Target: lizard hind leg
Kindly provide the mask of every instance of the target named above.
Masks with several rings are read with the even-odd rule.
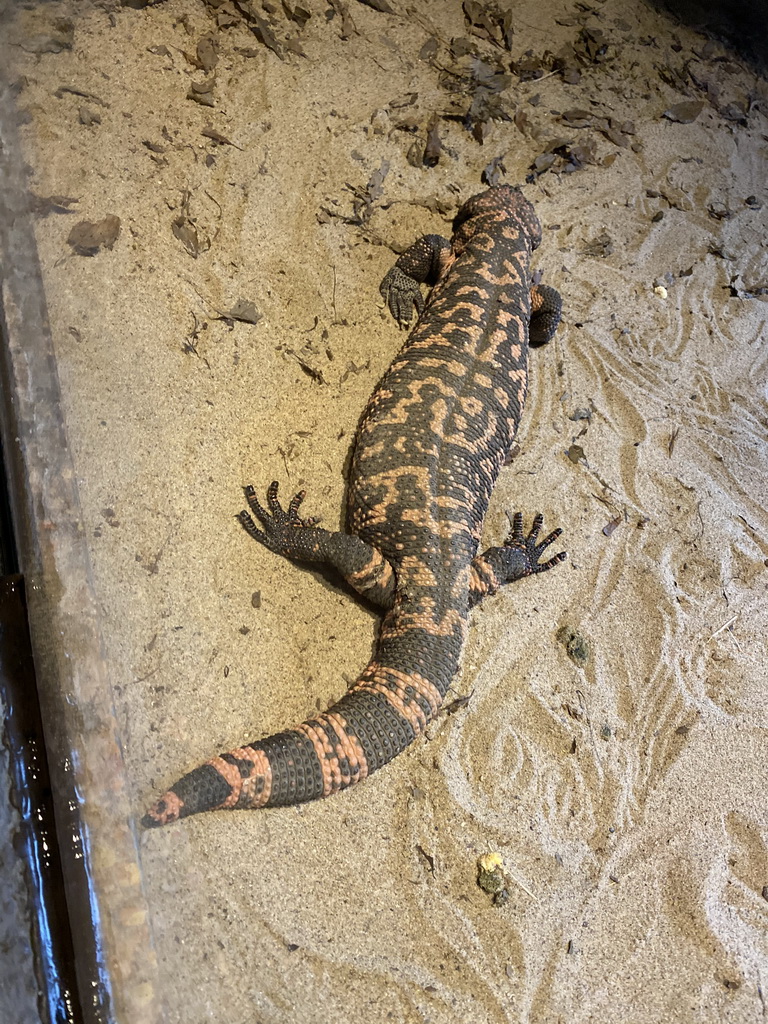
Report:
[[[317,517],[302,518],[298,515],[300,506],[306,495],[305,491],[300,491],[291,498],[287,510],[283,509],[278,499],[278,483],[274,480],[267,489],[267,509],[259,503],[254,487],[249,485],[243,489],[249,507],[261,524],[261,530],[247,511],[242,511],[237,518],[248,534],[253,538],[274,552],[290,558],[301,558],[307,547],[307,535],[302,531],[314,528],[319,521]],[[312,547],[310,540],[308,547]],[[296,531],[301,530],[301,535]]]
[[[278,482],[272,482],[267,491],[267,508],[261,505],[252,486],[245,487],[244,491],[250,511],[243,510],[236,518],[251,537],[275,553],[296,561],[329,567],[342,576],[352,588],[374,604],[384,608],[392,607],[395,589],[395,575],[391,565],[378,550],[354,534],[320,528],[316,517],[301,518],[298,512],[306,494],[303,490],[295,494],[284,510],[278,498]]]

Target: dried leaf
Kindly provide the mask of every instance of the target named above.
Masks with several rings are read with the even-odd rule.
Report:
[[[615,145],[624,148],[629,145],[629,140],[626,135],[608,126],[599,129],[603,135],[611,142]]]
[[[611,254],[614,250],[612,239],[608,233],[604,231],[593,240],[585,245],[583,252],[589,256],[604,258]]]
[[[180,212],[174,219],[171,224],[172,233],[182,244],[190,255],[195,259],[202,252],[210,248],[210,239],[202,240],[198,234],[197,227],[190,213],[191,193],[185,192],[182,199],[182,204]]]
[[[475,52],[475,47],[471,40],[465,37],[457,37],[451,40],[450,49],[451,56],[455,59],[459,60],[464,57]]]
[[[486,5],[475,1],[477,0],[464,0],[462,7],[464,12],[465,18],[473,30],[478,29],[483,30],[486,38],[492,38],[494,33],[494,25],[492,19],[486,9]]]
[[[359,0],[357,1],[370,8],[382,13],[393,13],[392,9],[386,0]]]
[[[402,109],[409,106],[413,106],[418,99],[418,92],[411,92],[406,94],[402,99],[393,100],[389,102],[388,107],[391,110]]]
[[[731,102],[719,108],[720,114],[726,119],[743,125],[747,125],[747,113],[746,104],[737,102]]]
[[[507,50],[511,50],[512,41],[514,33],[511,9],[501,10],[493,4],[476,2],[476,0],[465,0],[462,6],[466,20],[470,26],[470,31],[475,35]]]
[[[737,258],[735,253],[727,249],[722,245],[713,241],[709,243],[707,252],[727,261],[734,262]]]
[[[569,126],[577,128],[583,128],[592,126],[595,121],[595,116],[588,111],[580,109],[571,109],[561,114],[561,120],[568,124]]]
[[[673,429],[669,437],[668,442],[668,455],[671,457],[673,453],[674,447],[680,432],[680,426],[676,425]]]
[[[308,57],[297,35],[293,37],[288,37],[284,40],[283,44],[286,50],[302,57]]]
[[[427,139],[423,155],[423,165],[430,167],[434,167],[438,163],[443,146],[438,131],[438,116],[434,114],[428,126]]]
[[[664,83],[681,92],[686,92],[689,86],[689,80],[690,68],[686,66],[682,68],[676,68],[668,65],[656,66],[660,77]]]
[[[253,324],[257,323],[262,319],[262,315],[257,309],[253,301],[242,299],[237,300],[229,311],[222,313],[222,318]]]
[[[421,142],[415,140],[408,149],[406,155],[406,159],[409,165],[413,167],[419,168],[423,167],[424,148]]]
[[[286,0],[282,0],[282,7],[288,19],[298,24],[299,28],[303,28],[311,16],[311,11],[298,5],[291,6]]]
[[[581,76],[581,72],[574,66],[567,66],[562,69],[561,75],[563,83],[575,85],[580,83]]]
[[[606,524],[603,528],[602,532],[606,537],[610,537],[623,520],[621,516],[619,515],[610,520]]]
[[[208,126],[201,130],[201,135],[219,144],[232,146],[236,148],[241,149],[225,136],[209,126]]]
[[[426,851],[421,845],[417,844],[416,849],[426,862],[430,872],[433,876],[435,873],[435,858]]]
[[[578,42],[574,50],[586,62],[598,63],[602,61],[606,56],[608,45],[603,32],[600,29],[584,27],[581,31]]]
[[[327,382],[322,371],[315,367],[305,359],[303,355],[292,350],[287,350],[287,354],[293,356],[297,361],[303,372],[312,379],[321,384],[326,384]]]
[[[508,88],[512,82],[511,76],[493,67],[486,62],[480,59],[476,59],[473,63],[472,68],[472,78],[477,84],[490,92],[499,93]]]
[[[662,116],[673,122],[680,123],[693,123],[704,108],[704,103],[700,101],[683,101],[674,105],[665,111]]]
[[[331,7],[341,19],[341,26],[338,34],[343,41],[353,36],[359,34],[352,18],[349,12],[347,4],[343,3],[342,0],[329,0]]]
[[[490,134],[492,129],[492,122],[485,120],[480,121],[476,121],[472,129],[472,136],[481,146]]]
[[[116,215],[109,215],[102,220],[97,222],[82,221],[75,224],[66,240],[77,255],[91,257],[96,255],[102,247],[111,250],[119,235],[121,221]]]
[[[367,186],[367,191],[370,203],[380,198],[383,193],[383,183],[389,171],[390,166],[389,161],[383,160],[380,166],[371,176]]]
[[[431,63],[437,54],[438,48],[438,41],[433,35],[426,40],[419,52],[419,59],[427,63]]]
[[[447,703],[444,710],[446,715],[451,715],[462,709],[468,705],[474,693],[474,690],[467,695],[461,696]]]
[[[253,4],[244,0],[236,0],[237,7],[244,15],[249,28],[257,39],[277,56],[280,60],[284,60],[282,48],[267,22],[256,10]]]
[[[57,98],[61,98],[68,93],[91,101],[103,107],[108,107],[109,104],[97,96],[89,92],[76,87],[66,85],[62,85],[55,90],[54,95]]]
[[[380,167],[372,174],[365,188],[347,183],[346,187],[353,195],[353,205],[354,215],[350,218],[335,210],[324,209],[329,216],[338,218],[347,223],[361,225],[365,223],[371,216],[373,202],[381,197],[383,193],[383,182],[390,169],[389,161],[383,160]]]
[[[195,259],[203,249],[195,226],[191,222],[180,215],[172,221],[172,231],[174,235],[182,244],[190,255]]]
[[[196,51],[199,67],[209,74],[217,64],[219,59],[217,49],[218,45],[218,41],[215,36],[208,34],[200,39],[197,45]]]
[[[566,172],[579,169],[587,164],[595,163],[596,157],[596,145],[594,140],[589,140],[579,145],[565,147],[564,156],[569,165],[564,168]]]
[[[556,162],[556,155],[552,152],[546,152],[536,157],[532,165],[532,169],[539,175],[549,169]]]
[[[101,115],[87,107],[81,106],[79,109],[79,119],[80,123],[86,126],[91,126],[102,123]]]
[[[499,13],[499,26],[503,44],[508,51],[511,51],[514,32],[511,9],[508,9]]]
[[[189,90],[186,97],[202,105],[214,107],[214,100],[213,91],[215,83],[215,78],[214,77],[200,83],[192,82]]]

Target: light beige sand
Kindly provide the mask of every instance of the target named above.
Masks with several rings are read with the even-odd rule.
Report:
[[[298,54],[281,61],[242,26],[221,32],[213,110],[185,98],[206,75],[186,59],[215,24],[203,2],[171,0],[143,10],[47,3],[14,13],[13,71],[33,192],[78,200],[37,222],[37,237],[132,812],[136,816],[181,773],[217,751],[291,724],[338,697],[369,657],[376,621],[347,594],[257,548],[235,523],[244,482],[308,488],[307,511],[339,522],[347,450],[364,401],[402,342],[376,292],[393,252],[426,231],[446,232],[457,202],[479,190],[482,167],[503,155],[507,182],[520,183],[551,139],[595,140],[597,162],[566,175],[555,169],[525,188],[546,229],[536,263],[565,299],[565,321],[554,343],[535,354],[518,459],[502,474],[486,524],[488,542],[504,537],[507,512],[520,508],[565,528],[566,566],[490,599],[476,615],[456,693],[472,699],[365,785],[324,803],[269,812],[207,815],[137,838],[156,966],[137,1000],[125,964],[110,964],[125,1020],[236,1024],[589,1022],[639,1024],[763,1021],[768,989],[767,711],[768,547],[766,299],[743,294],[768,284],[766,251],[768,92],[762,79],[718,45],[643,5],[607,0],[588,13],[561,0],[515,4],[512,57],[562,48],[586,26],[604,31],[608,53],[570,86],[558,74],[508,87],[504,109],[527,112],[527,128],[496,120],[481,147],[457,121],[438,121],[444,150],[436,168],[412,167],[405,156],[432,116],[467,109],[418,52],[432,33],[439,40],[437,64],[452,67],[445,43],[467,32],[459,2],[396,3],[394,15],[350,3],[355,29],[346,40],[316,0]],[[119,239],[92,259],[74,255],[66,239],[76,221],[120,217]],[[635,124],[629,147],[561,122],[556,113],[577,108]],[[501,908],[476,886],[476,857],[497,850],[515,881]],[[363,229],[322,212],[353,213],[349,184],[362,189],[385,160],[390,169]],[[32,54],[23,42],[52,36],[62,16],[74,18],[73,48]],[[171,229],[187,198],[202,251],[194,259]],[[665,83],[658,69],[688,63],[711,94]],[[555,636],[565,626],[586,638],[591,658],[579,669]],[[702,98],[705,107],[691,124],[660,118],[672,104]],[[244,298],[262,314],[257,325],[215,319]],[[721,113],[748,96],[755,101],[743,125]],[[609,255],[590,255],[603,232],[613,241]],[[234,143],[221,146],[200,134],[208,126]],[[509,55],[486,43],[487,57],[509,64]],[[95,872],[108,900],[108,863]],[[412,117],[417,135],[396,129]],[[424,207],[437,197],[447,216]]]

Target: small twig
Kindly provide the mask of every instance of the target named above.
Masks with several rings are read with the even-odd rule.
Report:
[[[508,870],[506,873],[508,877],[532,899],[537,903],[539,903],[538,897],[518,878],[510,872]]]
[[[555,69],[543,75],[538,78],[530,80],[532,85],[535,85],[547,78],[551,77],[554,75],[558,74],[560,69]]]
[[[708,640],[711,640],[727,629],[735,622],[738,617],[738,612],[728,620],[720,627],[711,634]]]

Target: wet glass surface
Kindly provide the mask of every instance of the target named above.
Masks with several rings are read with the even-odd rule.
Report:
[[[5,745],[0,744],[0,949],[0,1020],[7,1021],[19,1020],[29,1024],[36,1024],[41,1020],[38,1010],[38,991],[32,942],[33,917],[30,907],[30,894],[25,876],[26,850],[16,845],[21,822],[18,810],[11,804],[9,756]],[[0,698],[0,715],[5,716],[7,709]]]
[[[3,433],[21,568],[24,572],[39,695],[58,826],[59,847],[80,992],[84,995],[83,1020],[101,1024],[116,1018],[144,1023],[157,1019],[158,1004],[153,995],[154,954],[149,938],[146,908],[139,880],[136,846],[124,794],[124,772],[95,603],[88,553],[85,547],[78,494],[61,411],[60,392],[29,209],[24,169],[14,129],[17,114],[6,82],[0,86],[0,259],[2,263],[3,361]],[[31,874],[46,868],[36,854],[45,854],[45,836],[30,860]],[[53,1000],[51,1019],[67,1020],[66,1005]],[[27,771],[35,773],[35,754],[28,751]],[[38,940],[44,948],[49,938],[43,926]]]
[[[38,980],[38,1003],[44,1021],[53,1024],[78,1024],[82,1017],[76,978],[75,962],[51,789],[26,613],[23,578],[17,574],[0,577],[0,695],[4,708],[4,742],[8,775],[9,814],[3,820],[23,877],[23,897],[27,927],[17,938],[29,936],[31,941],[26,973],[13,979],[8,991],[20,990]],[[17,872],[10,870],[2,875],[8,885],[16,885]],[[27,943],[16,943],[17,953],[27,950]]]

